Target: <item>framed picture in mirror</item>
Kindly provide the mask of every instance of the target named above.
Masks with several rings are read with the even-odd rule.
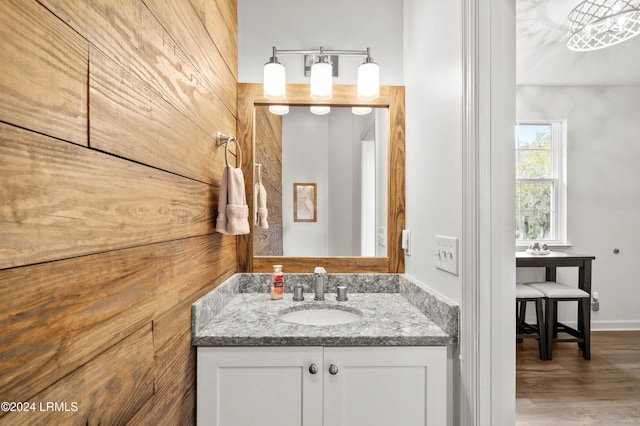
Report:
[[[316,183],[294,183],[294,222],[317,222],[317,204]]]

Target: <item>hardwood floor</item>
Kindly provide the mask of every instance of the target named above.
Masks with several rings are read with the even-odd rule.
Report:
[[[576,425],[640,425],[640,331],[623,331],[619,332],[592,332],[591,361],[584,360],[580,351],[575,343],[555,343],[553,349],[553,361],[541,361],[538,357],[537,341],[530,339],[516,345],[516,425],[523,426],[534,425],[538,426],[551,425],[557,426]]]

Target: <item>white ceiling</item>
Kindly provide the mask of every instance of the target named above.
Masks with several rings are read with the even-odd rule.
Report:
[[[640,86],[640,36],[609,48],[588,52],[573,52],[566,47],[567,37],[567,15],[582,0],[516,0],[516,79],[518,85],[589,85]]]

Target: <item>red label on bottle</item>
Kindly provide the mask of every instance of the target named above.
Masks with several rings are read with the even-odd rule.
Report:
[[[274,292],[279,294],[283,294],[284,292],[284,275],[275,275],[274,278]]]

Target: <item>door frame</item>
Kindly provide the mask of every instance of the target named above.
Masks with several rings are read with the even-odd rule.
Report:
[[[514,313],[515,287],[514,201],[513,128],[515,121],[515,3],[511,0],[463,0],[463,88],[462,209],[461,269],[462,291],[460,327],[460,359],[461,377],[460,390],[461,425],[505,425],[515,423],[515,319]]]

